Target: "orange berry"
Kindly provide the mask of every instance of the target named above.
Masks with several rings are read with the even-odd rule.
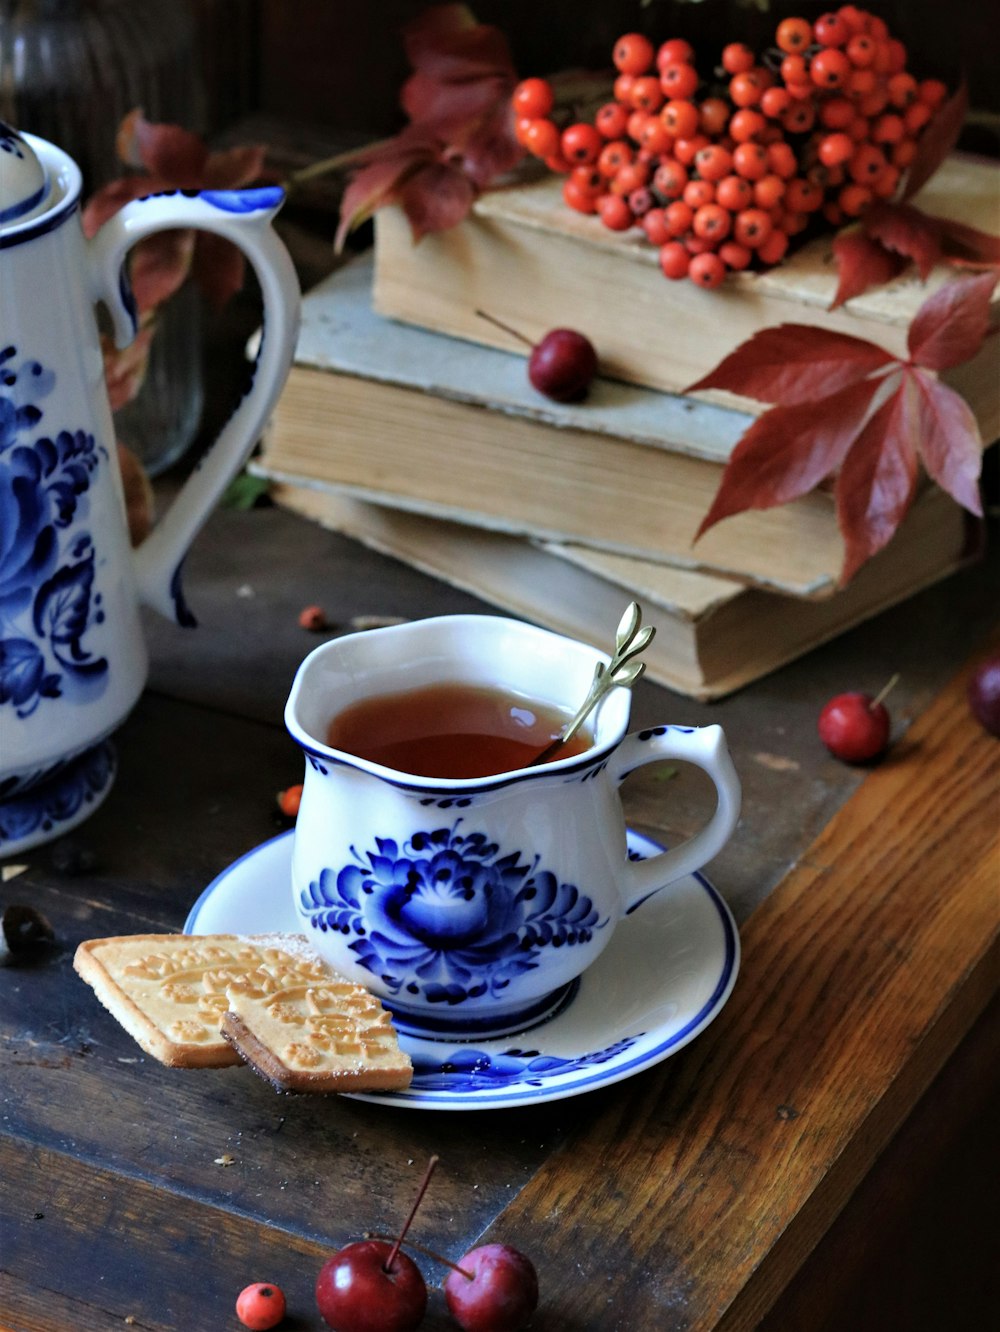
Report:
[[[643,110],[633,110],[627,121],[627,135],[634,143],[639,144],[644,130],[648,122],[652,117],[651,113]]]
[[[740,271],[747,268],[752,260],[753,254],[751,250],[735,241],[726,241],[719,247],[718,254],[729,269]]]
[[[685,187],[683,194],[683,199],[692,209],[696,210],[707,204],[715,202],[715,187],[712,182],[705,180],[692,180]]]
[[[786,180],[796,175],[798,168],[797,160],[793,150],[787,142],[780,141],[767,145],[767,159],[769,171]]]
[[[721,63],[724,70],[731,75],[747,72],[756,66],[756,58],[752,50],[745,43],[733,42],[725,46],[721,54]]]
[[[788,18],[779,23],[775,36],[776,43],[781,50],[787,53],[795,53],[806,50],[812,42],[813,36],[812,25],[806,20],[801,18]]]
[[[731,215],[729,211],[717,203],[711,203],[698,208],[694,215],[692,227],[697,236],[715,241],[721,241],[729,234],[731,227]]]
[[[288,787],[277,794],[276,799],[280,810],[286,817],[295,818],[298,814],[301,803],[303,788],[302,783]]]
[[[615,140],[621,138],[626,131],[628,116],[627,110],[616,100],[603,105],[596,113],[594,119],[594,124],[600,134],[608,140]]]
[[[668,242],[672,234],[667,223],[665,210],[661,207],[652,207],[643,214],[640,224],[647,239],[650,243],[658,247]]]
[[[661,164],[655,171],[653,177],[653,187],[656,192],[667,199],[677,198],[682,195],[689,178],[688,172],[685,166],[675,160],[670,160]]]
[[[609,177],[615,176],[620,168],[633,160],[634,150],[630,144],[623,140],[616,140],[606,144],[599,155],[597,161],[597,166],[602,175]]]
[[[733,174],[726,177],[719,182],[716,188],[716,201],[724,207],[732,211],[737,212],[750,206],[754,200],[753,186],[748,180],[738,175]]]
[[[706,289],[713,289],[719,286],[724,280],[726,273],[726,267],[722,259],[715,253],[708,252],[697,255],[691,259],[688,274],[691,281]]]
[[[857,98],[869,95],[877,89],[877,75],[871,69],[854,69],[843,86],[852,97]]]
[[[680,139],[690,139],[698,133],[700,118],[698,110],[691,101],[684,99],[673,99],[664,106],[660,114],[662,122],[670,134]]]
[[[551,120],[543,119],[535,119],[530,122],[525,132],[524,145],[534,156],[544,159],[560,152],[561,146],[561,138],[559,129]]]
[[[738,143],[747,142],[762,134],[767,127],[767,122],[764,116],[754,108],[743,108],[734,113],[729,124],[729,131],[732,138]],[[778,91],[776,88],[768,91]]]
[[[681,136],[677,138],[674,145],[674,158],[688,167],[692,164],[697,153],[702,148],[709,145],[710,141],[705,135],[695,135],[689,138]]]
[[[808,62],[804,56],[796,54],[785,56],[780,65],[780,72],[782,80],[786,85],[810,83]]]
[[[778,119],[788,108],[793,100],[787,88],[775,86],[765,90],[761,97],[760,106],[762,113],[769,118]]]
[[[898,186],[901,173],[899,168],[891,164],[887,164],[883,171],[870,186],[876,198],[885,199],[891,199],[896,192]]]
[[[658,111],[664,102],[665,98],[658,79],[650,74],[635,79],[630,92],[629,100],[635,109],[652,113]]]
[[[768,151],[763,145],[751,142],[738,145],[733,152],[732,159],[733,168],[737,174],[749,180],[758,180],[768,173],[769,160]]]
[[[878,144],[893,144],[899,142],[905,135],[906,129],[903,118],[896,113],[887,112],[877,118],[871,128],[870,136],[873,143]]]
[[[856,114],[855,106],[847,99],[842,97],[835,97],[823,102],[819,112],[819,119],[825,127],[833,130],[844,129],[851,123]]]
[[[527,131],[533,122],[529,117],[516,117],[514,131],[516,141],[523,146],[527,147],[526,138]]]
[[[753,201],[758,207],[766,209],[773,208],[782,200],[786,190],[786,183],[778,176],[774,174],[769,174],[757,180],[752,186]]]
[[[932,110],[925,102],[917,101],[906,108],[903,117],[907,134],[916,137],[929,122],[934,114]]]
[[[585,122],[577,122],[564,129],[561,138],[561,152],[566,159],[577,164],[595,162],[604,145],[604,139],[593,126]]]
[[[771,234],[763,244],[758,247],[757,256],[764,263],[770,265],[777,264],[784,256],[789,246],[789,238],[786,233],[779,229],[774,229]]]
[[[311,605],[304,608],[299,614],[298,621],[300,627],[312,632],[319,632],[327,628],[327,621],[325,613],[322,607],[318,605]]]
[[[900,40],[890,38],[886,44],[888,51],[888,73],[895,74],[905,71],[908,55],[906,47]]]
[[[855,102],[856,111],[867,118],[873,118],[881,114],[889,104],[888,94],[885,88],[877,87],[872,92],[859,97]]]
[[[919,84],[918,93],[920,101],[926,103],[933,109],[939,107],[945,100],[947,96],[947,86],[942,82],[935,79],[925,79]]]
[[[624,105],[630,105],[629,101],[631,88],[635,80],[635,76],[631,74],[620,74],[615,80],[613,86],[613,95],[616,100]]]
[[[911,165],[916,154],[917,146],[915,140],[908,138],[893,146],[891,158],[892,164],[901,169],[905,169]]]
[[[819,185],[812,181],[801,177],[797,177],[788,182],[783,202],[786,208],[791,211],[808,213],[818,210],[823,202],[823,192]]]
[[[558,174],[566,174],[571,171],[573,164],[565,160],[559,152],[544,158],[545,166],[551,171]]]
[[[658,259],[661,270],[666,277],[672,280],[679,280],[687,277],[691,262],[691,257],[683,245],[677,241],[672,241],[660,247]]]
[[[860,33],[867,32],[870,17],[867,12],[854,5],[842,5],[837,12],[839,17],[845,22],[852,33]]]
[[[748,107],[758,105],[765,89],[765,85],[759,73],[755,70],[745,73],[737,74],[730,80],[729,87],[730,100],[738,107]]]
[[[655,52],[651,42],[641,33],[628,33],[619,38],[615,44],[612,53],[612,59],[615,66],[622,74],[642,75],[653,66]]]
[[[782,210],[780,218],[777,225],[790,237],[799,234],[809,226],[809,214]]]
[[[876,46],[871,37],[864,33],[856,33],[847,41],[846,52],[848,58],[856,68],[867,68],[873,63]]]
[[[773,229],[773,223],[769,214],[761,209],[752,208],[741,211],[735,218],[733,231],[736,241],[754,251],[767,240]]]
[[[598,196],[594,193],[581,187],[570,175],[564,182],[562,189],[562,197],[567,206],[582,213],[589,214],[596,212],[596,203]]]
[[[682,236],[689,230],[693,221],[694,211],[685,201],[678,199],[667,206],[664,212],[664,219],[671,236]]]
[[[884,153],[875,144],[862,144],[857,149],[848,164],[848,171],[853,181],[862,185],[869,185],[875,181],[887,164]]]
[[[612,179],[609,189],[615,194],[621,196],[628,195],[633,191],[648,184],[652,173],[651,165],[646,162],[635,160],[623,165]]]
[[[815,110],[812,102],[798,101],[791,105],[781,118],[781,124],[787,132],[796,134],[805,133],[812,129],[815,122]]]
[[[853,183],[843,187],[838,196],[837,202],[844,215],[848,217],[855,217],[860,215],[871,203],[873,196],[871,189],[859,184]]]
[[[819,159],[825,166],[830,167],[836,166],[848,161],[855,151],[855,145],[853,139],[847,134],[841,132],[826,135],[821,139],[817,150]]]
[[[595,165],[581,165],[571,169],[570,178],[579,185],[580,189],[595,195],[603,193],[605,189],[605,181],[601,173]]]
[[[730,122],[730,106],[723,98],[711,97],[704,100],[700,106],[700,131],[712,137],[721,137],[726,129]]]
[[[640,147],[657,159],[672,150],[674,140],[658,117],[650,117],[648,121],[642,128],[640,138]]]
[[[659,86],[663,94],[668,98],[680,99],[691,98],[697,90],[699,83],[698,72],[692,64],[675,62],[665,66],[659,77]]]
[[[816,53],[810,63],[810,77],[813,83],[824,89],[837,89],[844,86],[853,72],[851,64],[844,52],[834,47],[827,47]]]
[[[816,19],[813,25],[813,35],[816,42],[825,47],[841,47],[846,45],[851,35],[851,28],[841,16],[834,12],[829,12]]]
[[[663,42],[656,52],[656,66],[662,73],[663,68],[672,63],[692,63],[695,58],[694,48],[684,39],[676,38]]]
[[[598,197],[596,201],[596,211],[602,222],[607,228],[616,231],[624,231],[633,225],[634,217],[625,199],[616,194],[606,194]]]
[[[548,117],[553,108],[555,99],[553,91],[549,83],[542,78],[532,77],[521,81],[516,85],[512,97],[513,106],[516,115],[532,118],[541,118]]]
[[[712,144],[701,149],[695,156],[694,165],[698,173],[703,179],[715,182],[720,180],[734,169],[732,155],[725,149],[717,144]]]
[[[890,100],[896,107],[905,108],[911,105],[918,98],[918,86],[914,77],[908,73],[902,72],[893,75],[888,81],[887,88]]]

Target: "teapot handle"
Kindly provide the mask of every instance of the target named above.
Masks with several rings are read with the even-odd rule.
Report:
[[[113,321],[116,346],[123,347],[135,337],[139,325],[123,263],[129,249],[146,236],[163,229],[190,228],[212,232],[233,242],[243,251],[256,272],[262,294],[264,331],[253,372],[252,384],[157,525],[135,553],[139,599],[147,605],[183,626],[196,623],[182,596],[180,572],[187,549],[226,488],[253,449],[283,387],[294,355],[300,317],[300,290],[293,262],[270,224],[285,198],[282,189],[271,188],[160,195],[132,202],[110,218],[89,243],[94,300],[106,303]]]

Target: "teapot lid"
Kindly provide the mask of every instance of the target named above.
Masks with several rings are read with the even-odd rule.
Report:
[[[48,173],[32,147],[18,131],[0,120],[0,225],[28,220],[45,211],[50,201],[51,181]]]

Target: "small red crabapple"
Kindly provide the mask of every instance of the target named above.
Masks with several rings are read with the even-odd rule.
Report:
[[[236,1314],[242,1324],[252,1332],[267,1332],[276,1327],[284,1318],[286,1310],[286,1302],[282,1290],[272,1283],[254,1283],[244,1288],[236,1302]]]

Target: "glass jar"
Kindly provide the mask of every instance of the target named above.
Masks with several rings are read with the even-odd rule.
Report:
[[[200,68],[195,14],[186,0],[0,0],[0,119],[54,143],[74,157],[84,176],[84,198],[126,171],[116,151],[116,134],[124,115],[139,106],[148,120],[175,123],[201,134],[204,129],[204,97],[198,75]],[[158,325],[144,382],[135,400],[115,414],[116,431],[152,476],[164,470],[186,450],[198,430],[203,394],[200,296],[188,284],[157,312]]]

